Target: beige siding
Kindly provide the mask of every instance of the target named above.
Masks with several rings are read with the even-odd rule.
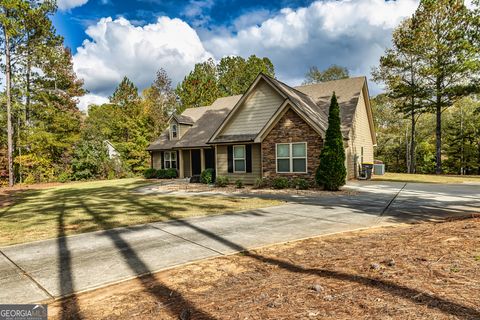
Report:
[[[275,112],[282,103],[283,99],[272,87],[262,80],[257,86],[255,90],[242,104],[236,111],[233,117],[229,121],[227,125],[219,135],[257,134],[270,119]]]
[[[184,177],[191,177],[191,172],[190,163],[191,159],[190,154],[190,150],[182,150],[183,161],[184,171]]]
[[[356,110],[352,128],[350,144],[351,153],[349,161],[352,161],[349,165],[355,174],[355,161],[358,167],[362,162],[362,146],[363,148],[363,162],[368,162],[372,163],[374,160],[374,156],[373,143],[368,115],[364,97],[364,92],[362,91]]]
[[[190,125],[180,124],[178,127],[179,132],[179,136],[180,138],[184,136],[183,135],[187,132],[190,127],[191,129],[191,126]]]
[[[217,162],[217,176],[227,176],[232,184],[239,179],[243,181],[243,183],[248,184],[254,184],[256,179],[261,177],[261,151],[260,144],[252,144],[252,173],[228,173],[228,159],[227,150],[228,150],[226,145],[218,145],[217,148],[216,158]]]
[[[153,161],[153,168],[156,169],[161,169],[161,153],[159,152],[152,152]]]

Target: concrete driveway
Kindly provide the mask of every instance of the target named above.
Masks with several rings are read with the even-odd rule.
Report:
[[[380,182],[351,182],[346,188],[359,192],[351,195],[339,194],[310,197],[292,195],[286,197],[287,204],[254,211],[160,223],[154,223],[127,228],[122,228],[0,248],[0,303],[24,303],[44,301],[99,287],[196,260],[224,255],[261,246],[319,235],[393,223],[424,221],[480,211],[480,185],[450,185]]]

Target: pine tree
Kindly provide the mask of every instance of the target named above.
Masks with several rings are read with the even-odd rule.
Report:
[[[415,43],[420,54],[421,66],[420,73],[425,81],[424,87],[430,94],[427,100],[427,108],[436,115],[436,174],[442,173],[442,115],[445,110],[464,97],[480,90],[477,84],[478,72],[480,68],[478,63],[479,49],[475,41],[474,31],[478,22],[472,12],[465,5],[463,0],[422,0],[419,7],[414,15],[418,22],[418,34]]]
[[[329,110],[329,116],[328,121],[329,125],[326,134],[326,138],[320,157],[320,164],[316,173],[316,180],[318,185],[323,185],[326,190],[334,191],[338,191],[346,182],[345,152],[341,130],[340,117],[340,110],[335,93],[333,93]]]
[[[420,53],[415,40],[419,37],[416,18],[405,19],[393,32],[393,47],[386,50],[385,55],[380,58],[380,66],[372,71],[372,75],[377,83],[384,83],[386,86],[388,97],[393,99],[395,112],[402,114],[406,118],[410,119],[410,147],[407,151],[407,171],[410,173],[415,173],[416,145],[416,125],[419,118],[422,114],[426,112],[425,105],[425,100],[428,94],[423,86],[424,81],[420,74],[421,63],[418,57]]]

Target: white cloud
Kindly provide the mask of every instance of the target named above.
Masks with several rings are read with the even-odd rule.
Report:
[[[328,0],[313,2],[310,6],[294,10],[287,8],[260,23],[242,27],[227,35],[223,33],[216,35],[212,33],[206,35],[204,45],[217,59],[223,56],[235,54],[245,56],[253,54],[270,57],[276,67],[277,74],[281,79],[293,84],[300,82],[309,66],[316,65],[323,69],[334,63],[345,66],[355,75],[369,75],[372,66],[376,65],[380,56],[390,44],[392,30],[403,19],[411,15],[419,5],[417,0],[388,1],[380,0],[344,0],[340,1]]]
[[[211,29],[200,29],[195,30],[182,20],[162,16],[154,23],[141,26],[136,26],[126,19],[103,18],[86,30],[91,39],[85,41],[74,56],[74,67],[79,77],[85,79],[85,86],[92,94],[105,97],[111,94],[125,74],[141,89],[150,85],[157,70],[161,67],[165,69],[175,84],[193,69],[194,64],[213,56],[217,60],[226,55],[240,55],[246,57],[252,54],[269,57],[275,65],[277,76],[282,80],[293,85],[301,83],[308,68],[313,65],[324,68],[332,64],[337,64],[347,67],[353,75],[370,75],[371,68],[378,64],[379,58],[391,43],[391,32],[400,21],[414,12],[418,5],[418,0],[387,1],[381,0],[323,0],[314,2],[309,6],[293,10],[287,8],[275,13],[262,10],[250,12],[234,20],[231,26]],[[194,5],[185,15],[192,15],[210,6],[211,1],[193,1]],[[370,81],[371,93],[378,93],[378,87]],[[201,32],[202,42],[197,32]]]
[[[108,102],[110,101],[106,97],[90,93],[78,98],[79,101],[77,105],[80,110],[85,112],[88,111],[88,107],[93,104],[98,105],[103,104]]]
[[[57,3],[59,10],[64,11],[65,11],[69,10],[73,8],[82,6],[88,2],[88,0],[58,0]]]
[[[164,68],[175,83],[182,80],[185,75],[192,70],[195,63],[206,60],[211,56],[204,48],[196,32],[186,23],[178,19],[171,19],[167,17],[160,17],[157,22],[140,27],[132,25],[128,20],[121,18],[114,20],[110,18],[103,18],[95,25],[88,27],[86,32],[92,40],[85,40],[73,58],[75,71],[80,78],[84,79],[86,89],[95,94],[106,96],[110,94],[124,76],[128,77],[141,89],[147,87],[154,79],[156,71],[160,68]]]
[[[183,16],[184,16],[190,19],[191,23],[194,27],[200,27],[206,24],[211,20],[208,11],[212,8],[214,4],[214,0],[190,0],[182,12]]]

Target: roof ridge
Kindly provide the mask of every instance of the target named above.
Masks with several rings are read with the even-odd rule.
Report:
[[[366,79],[366,76],[362,75],[364,76],[359,76],[351,77],[340,79],[333,80],[322,82],[314,83],[304,84],[297,86],[295,86],[295,89],[298,90],[297,88],[311,86],[321,85],[334,82],[341,81],[356,79],[357,79],[361,78]]]

